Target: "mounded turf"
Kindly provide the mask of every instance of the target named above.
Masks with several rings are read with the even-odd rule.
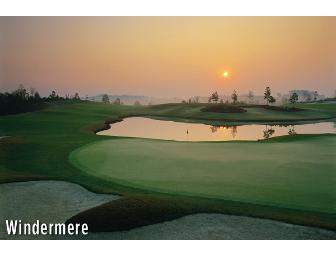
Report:
[[[336,112],[335,105],[330,108],[321,104],[321,109],[318,106],[310,108],[308,104],[306,104],[301,108],[305,111],[285,111],[273,110],[262,107],[248,107],[240,106],[239,110],[241,108],[247,111],[238,113],[234,110],[231,112],[222,113],[214,112],[207,112],[201,111],[210,104],[168,104],[164,105],[155,105],[144,110],[150,116],[166,117],[172,119],[192,121],[208,123],[217,123],[221,121],[231,122],[254,123],[261,122],[265,123],[269,122],[282,123],[290,123],[302,121],[319,120],[327,119],[335,116]],[[300,103],[294,106],[300,109]],[[295,107],[290,105],[289,105],[289,107]]]
[[[308,137],[299,141],[282,141],[266,142],[203,142],[197,143],[164,141],[145,139],[116,139],[94,143],[83,147],[71,153],[70,159],[76,166],[88,174],[128,186],[142,189],[176,194],[239,201],[297,209],[332,213],[336,213],[336,191],[334,187],[336,180],[336,159],[335,154],[336,136]]]

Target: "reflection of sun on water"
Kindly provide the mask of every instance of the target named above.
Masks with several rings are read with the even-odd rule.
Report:
[[[210,129],[213,135],[223,138],[225,138],[224,140],[228,138],[235,138],[237,134],[237,127],[235,126],[211,126]]]

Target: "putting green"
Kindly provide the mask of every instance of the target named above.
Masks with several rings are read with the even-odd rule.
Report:
[[[144,139],[124,138],[111,139],[86,145],[70,153],[70,162],[86,173],[113,182],[152,191],[212,198],[225,199],[306,210],[332,213],[336,213],[336,155],[335,150],[336,136],[329,135],[325,136],[300,136],[284,139],[278,139],[268,142],[180,142]]]

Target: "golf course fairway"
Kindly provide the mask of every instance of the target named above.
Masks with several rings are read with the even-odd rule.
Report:
[[[127,186],[153,191],[173,194],[238,201],[273,206],[329,213],[336,213],[336,191],[334,187],[336,180],[336,174],[335,167],[336,163],[335,152],[336,136],[331,135],[323,136],[303,136],[299,139],[292,138],[285,141],[283,137],[265,142],[180,142],[145,139],[121,138],[92,143],[75,150],[70,156],[70,161],[77,167],[88,174]]]
[[[297,135],[272,138],[266,141],[204,142],[181,142],[134,138],[126,138],[98,135],[94,133],[109,128],[108,124],[116,122],[128,117],[137,116],[218,125],[226,124],[228,119],[234,123],[274,123],[285,124],[293,121],[297,124],[310,123],[321,121],[334,121],[336,117],[336,104],[296,104],[302,111],[280,111],[269,109],[263,106],[247,107],[245,113],[224,113],[204,112],[200,109],[208,104],[173,104],[146,106],[136,106],[118,105],[87,102],[78,103],[51,103],[39,111],[4,116],[0,117],[0,184],[21,181],[59,180],[78,184],[95,193],[118,194],[121,198],[80,213],[68,220],[89,223],[91,232],[105,232],[125,230],[176,219],[188,215],[200,213],[215,213],[256,217],[276,220],[294,224],[304,225],[336,230],[335,152],[336,136],[331,134]]]

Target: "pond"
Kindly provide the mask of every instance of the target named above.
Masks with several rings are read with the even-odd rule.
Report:
[[[142,117],[129,117],[120,122],[110,125],[110,129],[99,132],[96,134],[103,135],[129,137],[136,137],[157,139],[183,141],[218,141],[241,140],[251,140],[266,139],[278,136],[298,134],[311,134],[332,133],[336,133],[336,122],[323,122],[311,124],[291,125],[270,125],[254,124],[234,126],[231,125],[215,126],[197,123],[188,123],[163,120],[158,120]]]

